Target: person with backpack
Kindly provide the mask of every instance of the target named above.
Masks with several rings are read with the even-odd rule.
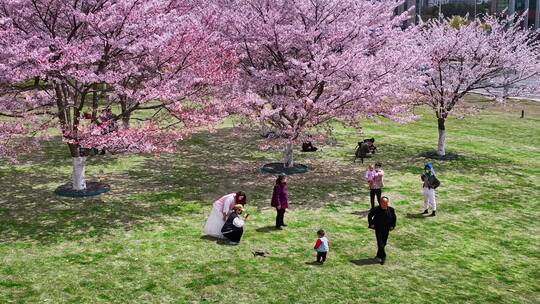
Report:
[[[355,152],[355,157],[354,162],[356,162],[356,159],[360,158],[362,165],[365,157],[366,158],[367,158],[370,151],[369,148],[369,144],[365,142],[358,142],[358,145]]]
[[[374,146],[375,139],[373,138],[369,138],[371,139],[364,139],[364,144],[365,142],[368,146],[369,153],[374,154],[375,154],[377,149],[375,145]]]
[[[424,173],[420,176],[423,183],[423,188],[424,202],[423,206],[424,210],[422,214],[428,214],[428,207],[431,206],[432,211],[431,216],[436,216],[436,209],[435,188],[439,187],[440,183],[435,174],[432,163],[427,163],[424,168]]]

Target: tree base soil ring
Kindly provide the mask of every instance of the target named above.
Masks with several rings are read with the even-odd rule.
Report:
[[[444,161],[449,161],[458,160],[463,158],[464,157],[460,155],[455,153],[446,153],[446,155],[442,156],[438,155],[435,151],[429,151],[427,152],[421,153],[420,156],[430,159],[432,159]]]
[[[86,189],[82,190],[76,190],[72,188],[72,183],[67,183],[56,188],[55,193],[60,196],[71,197],[87,197],[96,196],[110,191],[110,185],[98,182],[86,182]]]
[[[298,174],[302,174],[307,173],[309,169],[306,165],[300,164],[299,163],[295,164],[291,167],[286,168],[283,163],[269,163],[262,166],[261,171],[262,173],[277,174],[275,175],[283,174],[287,175]]]

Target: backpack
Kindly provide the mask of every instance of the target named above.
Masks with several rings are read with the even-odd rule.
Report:
[[[429,184],[431,188],[436,189],[440,186],[440,181],[436,178],[437,177],[432,175],[432,176],[429,177],[428,184]]]
[[[364,158],[369,152],[369,148],[367,144],[363,142],[358,142],[358,144],[357,148],[355,152],[355,156],[358,158]]]

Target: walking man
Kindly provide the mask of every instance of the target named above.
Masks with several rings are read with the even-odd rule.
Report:
[[[369,228],[374,229],[376,237],[377,243],[378,248],[376,258],[379,259],[380,264],[383,265],[385,262],[386,257],[385,248],[389,234],[389,232],[395,228],[397,218],[396,217],[394,209],[391,207],[389,207],[389,201],[388,197],[382,197],[380,205],[370,210],[368,217]]]

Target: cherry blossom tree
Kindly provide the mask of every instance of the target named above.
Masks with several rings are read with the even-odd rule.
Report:
[[[234,77],[234,51],[222,43],[221,37],[211,31],[213,19],[205,14],[196,2],[185,0],[121,0],[0,0],[0,73],[0,116],[7,119],[0,127],[0,139],[4,144],[0,152],[7,155],[18,152],[5,150],[20,137],[35,134],[46,134],[51,127],[59,128],[73,160],[72,187],[77,190],[85,189],[84,167],[88,148],[104,149],[114,152],[143,152],[156,153],[175,150],[177,141],[220,120],[227,113],[224,105],[219,102],[220,88]]]
[[[517,91],[528,90],[523,81],[534,78],[540,71],[539,45],[537,41],[538,31],[523,31],[519,22],[513,22],[513,17],[502,19],[491,16],[487,16],[482,19],[476,19],[470,22],[460,22],[453,19],[432,20],[422,25],[417,40],[421,57],[425,59],[422,65],[421,73],[425,76],[425,81],[418,91],[420,101],[431,107],[437,117],[439,137],[437,153],[440,157],[445,155],[446,132],[445,123],[451,112],[471,110],[471,106],[464,102],[464,97],[469,93],[475,90],[487,90],[494,89],[507,95]]]
[[[286,167],[293,166],[293,144],[307,139],[327,135],[330,121],[337,119],[357,126],[360,117],[381,115],[395,119],[404,119],[409,108],[405,98],[401,98],[405,88],[416,80],[408,75],[417,60],[406,53],[413,46],[408,33],[400,28],[407,15],[395,16],[393,11],[399,3],[395,1],[321,0],[224,0],[217,2],[226,19],[221,29],[229,40],[235,45],[239,60],[238,112],[250,122],[257,122],[274,130],[277,138],[269,139],[268,145],[285,146],[284,163]]]

